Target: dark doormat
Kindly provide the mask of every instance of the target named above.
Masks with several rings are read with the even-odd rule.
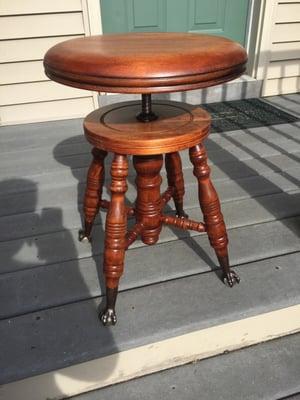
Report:
[[[217,103],[204,104],[200,105],[212,115],[212,125],[211,132],[222,132],[259,127],[287,123],[292,123],[300,119],[279,109],[259,99],[254,98],[252,99],[248,99],[232,101],[219,102]]]

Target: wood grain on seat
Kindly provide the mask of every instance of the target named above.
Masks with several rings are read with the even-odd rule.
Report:
[[[219,84],[233,79],[241,75],[245,70],[247,55],[242,46],[226,38],[199,34],[185,33],[129,33],[78,38],[62,42],[51,48],[46,54],[44,60],[45,72],[49,78],[63,84],[80,88],[105,92],[140,93],[169,92],[189,90]]]
[[[188,148],[201,142],[208,134],[210,126],[210,117],[208,113],[199,107],[178,102],[170,101],[153,101],[153,110],[158,116],[157,120],[147,123],[143,123],[136,120],[136,115],[140,110],[140,101],[130,101],[107,106],[92,112],[85,118],[84,125],[85,134],[88,141],[96,147],[100,149],[121,154],[148,155],[155,154],[168,153]]]

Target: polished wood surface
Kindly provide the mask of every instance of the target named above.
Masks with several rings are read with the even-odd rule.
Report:
[[[161,213],[162,209],[161,204],[161,200],[160,187],[162,180],[160,173],[161,168],[163,164],[163,159],[162,155],[155,155],[151,156],[133,156],[133,164],[137,174],[136,180],[137,196],[135,207],[136,213],[136,220],[138,224],[142,225],[143,228],[141,232],[141,240],[146,244],[151,245],[157,242],[161,229]]]
[[[51,79],[63,84],[80,88],[104,92],[131,93],[145,93],[183,91],[211,86],[231,80],[241,75],[245,70],[247,55],[242,46],[228,39],[216,36],[188,33],[174,33],[159,32],[155,33],[139,33],[119,34],[95,36],[73,39],[57,44],[46,53],[44,60],[45,73]]]
[[[247,55],[244,49],[238,44],[222,37],[185,33],[139,33],[137,34],[107,35],[74,39],[56,45],[47,52],[44,59],[45,72],[50,79],[70,86],[97,91],[142,94],[142,102],[132,101],[104,107],[89,114],[84,120],[84,129],[87,140],[93,145],[93,161],[89,170],[84,204],[85,230],[80,237],[90,239],[93,222],[100,206],[108,209],[105,228],[104,271],[106,282],[106,305],[100,317],[104,325],[112,325],[116,323],[115,305],[118,292],[118,284],[124,268],[125,251],[139,236],[145,244],[151,245],[157,242],[163,223],[182,229],[188,229],[207,233],[223,271],[223,279],[230,287],[239,282],[238,276],[230,269],[227,246],[228,239],[218,196],[211,181],[206,152],[202,142],[208,136],[211,119],[208,113],[199,107],[178,102],[164,101],[151,101],[151,93],[189,90],[219,84],[240,76],[245,70]],[[189,148],[190,159],[194,167],[194,174],[198,182],[199,202],[205,222],[190,220],[183,209],[184,184],[181,161],[178,151]],[[134,207],[125,206],[126,180],[128,172],[127,155],[133,155],[133,162],[137,175],[136,179],[137,195]],[[104,173],[104,159],[108,151],[114,153],[111,169],[111,202],[101,198]],[[160,194],[161,174],[164,153],[167,173],[168,187],[164,194]],[[163,208],[173,197],[177,216],[163,214]],[[127,214],[135,216],[135,225],[127,231]]]
[[[114,310],[119,281],[123,272],[125,251],[126,247],[127,217],[127,212],[125,204],[125,195],[127,188],[126,178],[128,174],[128,164],[126,156],[116,154],[111,165],[111,177],[112,179],[110,188],[111,194],[111,201],[108,210],[105,227],[104,265],[104,274],[106,279],[107,297],[107,302],[105,310],[100,317],[104,324],[116,324],[116,319]]]
[[[176,209],[176,213],[178,217],[187,217],[187,215],[184,211],[183,206],[183,198],[185,193],[184,180],[181,160],[180,156],[178,152],[174,152],[165,154],[165,164],[167,173],[168,185],[170,188],[174,188],[172,195]]]
[[[87,140],[94,146],[101,149],[122,154],[143,155],[158,154],[176,152],[190,147],[197,144],[208,135],[211,119],[208,113],[199,107],[178,102],[164,101],[153,101],[152,110],[158,115],[158,119],[147,123],[137,121],[136,116],[140,111],[141,104],[137,101],[131,101],[112,105],[104,107],[89,114],[84,121],[84,129]]]
[[[199,145],[192,147],[189,151],[190,159],[194,167],[193,172],[198,181],[198,194],[200,207],[202,211],[207,234],[211,245],[214,249],[221,266],[223,269],[224,279],[229,286],[233,286],[235,282],[239,282],[237,276],[229,269],[228,252],[228,240],[226,228],[221,210],[220,202],[216,191],[210,179],[210,168],[207,162],[207,154],[204,146],[201,142]]]
[[[98,212],[101,203],[103,184],[105,176],[104,162],[107,152],[96,148],[92,149],[93,160],[89,168],[87,176],[87,183],[84,200],[85,229],[79,233],[79,237],[80,241],[86,239],[90,240],[91,231],[94,220]]]
[[[104,271],[107,289],[107,304],[101,316],[102,322],[107,325],[116,323],[115,304],[118,291],[118,283],[123,270],[125,251],[139,236],[145,244],[152,245],[158,241],[163,224],[170,225],[180,229],[207,232],[211,244],[215,251],[223,272],[223,279],[230,287],[240,280],[230,268],[227,248],[228,239],[217,193],[210,179],[210,169],[207,162],[207,154],[202,142],[208,134],[210,123],[210,115],[199,107],[177,102],[165,101],[153,102],[153,110],[159,117],[155,120],[145,123],[135,119],[140,110],[140,102],[131,101],[105,107],[88,115],[83,123],[87,140],[95,146],[93,152],[94,158],[88,174],[85,202],[85,237],[90,238],[91,227],[99,206],[109,209],[106,224],[104,262]],[[198,182],[199,203],[204,217],[204,222],[195,221],[188,218],[183,206],[184,192],[184,181],[180,156],[178,152],[183,149],[189,149],[190,159],[194,167],[194,174]],[[127,187],[126,183],[127,169],[127,154],[133,154],[133,164],[137,174],[136,179],[137,197],[134,207],[125,206],[124,198]],[[104,167],[103,161],[107,151],[115,153],[111,171],[112,180],[111,189],[111,202],[101,199],[101,191]],[[164,153],[168,184],[167,190],[161,195],[160,188],[162,180],[160,173],[163,163]],[[173,198],[175,204],[176,216],[163,213],[164,206]],[[135,216],[135,225],[128,231],[126,224],[128,214]]]

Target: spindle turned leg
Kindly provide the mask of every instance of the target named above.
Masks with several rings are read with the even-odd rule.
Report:
[[[199,144],[189,149],[190,159],[194,167],[193,172],[198,181],[199,202],[202,211],[207,232],[211,245],[214,249],[223,271],[223,281],[231,287],[236,283],[239,283],[240,279],[236,273],[230,269],[229,262],[227,244],[228,246],[228,239],[225,225],[221,211],[220,204],[217,193],[210,179],[210,169],[207,163],[207,156],[205,148],[203,144]]]
[[[111,201],[108,210],[105,227],[104,269],[104,273],[106,282],[106,305],[104,311],[100,313],[100,319],[104,325],[115,325],[116,321],[115,305],[118,292],[118,288],[119,280],[123,272],[126,243],[127,221],[127,211],[125,205],[125,195],[127,188],[126,178],[128,174],[128,166],[127,157],[124,155],[115,154],[111,168]]]
[[[96,148],[92,149],[93,160],[88,170],[86,188],[84,200],[84,205],[83,209],[84,213],[84,230],[79,230],[79,241],[87,240],[91,241],[91,232],[95,218],[99,210],[102,193],[105,172],[104,167],[104,160],[107,155],[107,152]]]
[[[182,165],[180,156],[178,152],[174,152],[172,153],[167,153],[165,156],[165,163],[167,174],[168,186],[174,188],[173,197],[174,202],[177,216],[183,218],[188,218],[188,216],[185,212],[183,208],[183,199],[185,191],[184,184],[184,179],[182,169]]]
[[[160,187],[162,180],[160,173],[163,162],[163,155],[152,155],[150,156],[133,156],[133,164],[137,174],[136,178],[137,194],[136,205],[135,209],[136,215],[136,221],[143,226],[141,234],[141,238],[144,243],[150,245],[155,244],[158,240],[162,225],[161,218],[161,207],[162,205],[160,191]]]

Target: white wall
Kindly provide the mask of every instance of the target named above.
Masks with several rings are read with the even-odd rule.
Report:
[[[92,32],[97,33],[96,22],[94,18],[94,27],[90,22],[93,18],[89,18],[89,11],[99,19],[99,31],[101,31],[100,15],[96,15],[97,8],[88,10],[97,3],[93,0],[53,0],[49,1],[33,0],[0,0],[0,123],[4,125],[18,123],[70,118],[85,116],[89,112],[98,106],[96,95],[88,91],[67,87],[51,81],[44,75],[42,59],[45,53],[50,47],[59,42],[72,38],[88,35]]]
[[[260,40],[260,51],[257,78],[264,80],[262,92],[263,96],[292,93],[300,91],[300,1],[290,0],[266,0],[265,9],[262,27],[262,32]]]

